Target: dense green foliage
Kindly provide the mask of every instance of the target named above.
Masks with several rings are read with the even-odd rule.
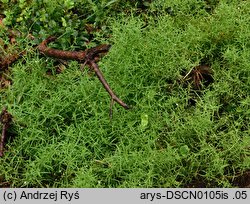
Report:
[[[139,4],[137,1],[109,0],[90,0],[86,1],[78,0],[20,0],[5,0],[1,9],[6,16],[4,20],[5,25],[17,28],[23,32],[30,32],[35,36],[37,40],[43,39],[49,35],[55,35],[60,36],[60,44],[65,47],[77,48],[84,45],[89,38],[89,34],[86,30],[86,24],[91,24],[97,28],[102,28],[102,32],[93,33],[97,41],[109,34],[110,31],[107,28],[110,17],[120,15],[120,11],[127,11],[127,13],[140,10],[138,7],[147,7],[147,1],[143,1]]]
[[[30,32],[40,40],[56,32],[62,36],[57,46],[66,49],[80,48],[89,36],[84,27],[86,23],[94,24],[102,30],[93,34],[95,42],[109,41],[112,45],[110,52],[99,63],[104,75],[117,94],[133,108],[127,111],[115,104],[112,122],[109,118],[109,97],[97,79],[86,71],[82,72],[76,62],[72,62],[62,73],[56,75],[55,60],[31,51],[11,67],[11,76],[13,83],[10,88],[1,93],[0,106],[6,105],[14,118],[10,133],[15,137],[7,142],[5,156],[0,159],[0,181],[7,181],[14,187],[184,187],[196,180],[200,180],[208,187],[232,187],[233,176],[250,168],[250,95],[250,34],[250,5],[249,1],[220,1],[172,0],[145,1],[143,5],[136,5],[136,1],[69,1],[35,1],[7,1],[2,7],[6,15],[5,25],[17,28],[23,32]],[[214,82],[208,86],[204,86],[201,91],[194,90],[191,84],[185,85],[180,79],[182,75],[203,62],[212,66]],[[29,40],[24,37],[23,41],[29,51]],[[48,69],[52,69],[52,75],[45,74]],[[196,104],[190,104],[191,99]]]

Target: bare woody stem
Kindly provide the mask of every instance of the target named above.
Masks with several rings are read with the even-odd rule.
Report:
[[[96,62],[99,58],[100,54],[104,54],[108,52],[110,45],[104,44],[93,48],[87,49],[84,51],[65,51],[47,47],[47,44],[55,40],[57,38],[52,36],[51,36],[38,45],[38,50],[45,55],[48,56],[60,59],[69,60],[75,60],[81,62],[83,62],[91,67],[94,71],[100,81],[103,85],[105,89],[109,94],[111,98],[110,113],[111,117],[112,115],[112,108],[114,101],[115,101],[125,109],[129,109],[129,106],[123,102],[120,98],[118,98],[109,85],[105,79]]]
[[[88,58],[94,58],[96,54],[97,55],[101,53],[105,53],[109,51],[110,45],[105,44],[89,49],[84,50],[86,51],[68,51],[60,50],[52,48],[47,47],[47,44],[56,40],[56,37],[52,36],[46,39],[38,45],[38,50],[42,53],[47,56],[61,59],[68,60],[85,61],[87,57]]]
[[[2,133],[0,143],[0,157],[4,156],[3,155],[4,149],[4,144],[6,136],[7,128],[8,125],[7,124],[3,124]]]
[[[3,125],[2,129],[2,133],[0,143],[0,157],[2,157],[4,152],[4,145],[6,137],[7,130],[11,121],[12,121],[12,117],[10,113],[9,114],[6,108],[4,108],[1,113],[0,117],[0,121]]]
[[[117,97],[115,93],[114,93],[105,79],[97,64],[93,61],[88,62],[93,69],[98,78],[101,82],[106,90],[109,94],[111,98],[111,100],[115,101],[124,108],[127,109],[129,109],[129,106],[123,102],[120,98]]]
[[[84,60],[86,56],[86,52],[82,51],[65,51],[52,48],[47,47],[47,44],[56,40],[56,37],[52,36],[50,37],[49,37],[38,45],[38,50],[45,55],[51,57],[67,60],[75,60],[80,61]]]

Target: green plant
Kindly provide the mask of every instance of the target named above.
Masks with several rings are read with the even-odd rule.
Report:
[[[137,9],[127,2],[124,6],[134,12],[109,17],[107,25],[112,34],[109,39],[112,45],[110,51],[99,63],[106,78],[123,99],[133,107],[129,112],[116,105],[111,122],[109,118],[109,100],[105,91],[87,69],[80,70],[78,63],[70,62],[60,74],[55,73],[59,62],[35,52],[31,52],[11,66],[12,86],[3,92],[0,102],[2,106],[6,105],[13,118],[13,127],[10,131],[14,138],[7,140],[5,157],[1,158],[0,181],[6,182],[13,187],[198,187],[234,187],[233,178],[250,168],[249,155],[249,84],[249,19],[250,6],[248,1],[231,1],[223,0],[214,6],[212,13],[206,10],[205,1],[164,1],[160,0],[151,3],[148,12],[138,15],[134,13]],[[184,86],[180,79],[195,66],[208,63],[213,70],[213,82],[207,86],[201,86],[197,92],[191,85]],[[79,43],[69,42],[68,44],[59,42],[55,47],[75,49]],[[121,1],[100,1],[109,8],[114,8]],[[75,0],[73,7],[65,12],[72,13],[76,9],[84,11]],[[167,9],[155,15],[155,9],[160,7]],[[66,33],[57,31],[62,35],[61,40],[66,39]],[[174,15],[169,15],[168,6],[173,9]],[[30,26],[30,31],[37,32],[35,27]],[[61,22],[61,13],[55,20]],[[22,27],[23,21],[15,25]],[[105,41],[105,37],[100,37],[100,41]],[[78,26],[70,28],[77,31]],[[44,34],[50,33],[49,28]],[[190,100],[196,101],[190,105]],[[64,17],[66,25],[68,20]],[[41,26],[38,30],[45,29]],[[93,4],[87,4],[92,8]],[[23,38],[23,42],[29,41]],[[30,47],[26,46],[28,52]]]

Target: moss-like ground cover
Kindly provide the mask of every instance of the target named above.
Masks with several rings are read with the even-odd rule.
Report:
[[[85,69],[82,73],[78,63],[72,61],[60,74],[56,74],[55,59],[42,56],[28,45],[29,39],[19,39],[28,54],[13,64],[10,68],[9,76],[12,81],[12,85],[1,91],[1,107],[6,106],[14,118],[9,133],[12,137],[6,141],[5,154],[0,160],[0,183],[7,183],[12,187],[193,187],[235,187],[234,181],[241,173],[250,169],[250,132],[249,128],[250,118],[250,1],[208,1],[180,0],[168,1],[164,0],[146,4],[148,9],[136,13],[130,4],[124,10],[125,14],[112,14],[107,21],[99,23],[107,26],[103,35],[94,34],[95,41],[101,43],[108,42],[112,44],[112,48],[99,64],[107,80],[119,97],[133,108],[126,110],[115,104],[111,121],[109,117],[109,107],[110,99],[97,78]],[[182,78],[194,67],[201,64],[208,64],[213,71],[213,82],[197,91],[191,83],[184,82]],[[67,44],[67,29],[57,46],[64,49]],[[79,48],[77,41],[73,41],[71,49]],[[37,36],[44,34],[37,32]],[[107,7],[113,5],[112,1]],[[45,34],[50,34],[48,29]],[[23,25],[17,23],[17,27]],[[46,73],[51,70],[51,74]]]

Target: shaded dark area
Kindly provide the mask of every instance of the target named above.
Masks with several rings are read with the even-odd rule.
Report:
[[[9,87],[12,83],[12,82],[8,75],[9,75],[9,72],[7,71],[1,72],[0,70],[0,89],[3,89]]]
[[[8,182],[4,181],[2,177],[0,177],[0,188],[10,188],[11,186],[10,182]]]
[[[213,71],[210,66],[206,65],[200,65],[195,67],[186,74],[183,78],[184,81],[192,84],[192,85],[195,90],[199,90],[203,88],[204,87],[206,87],[214,81],[212,75],[213,75]]]
[[[232,187],[241,188],[250,188],[250,170],[249,170],[237,175],[232,179],[229,180],[232,186]],[[201,176],[198,176],[194,178],[187,184],[183,186],[186,188],[212,188],[219,187],[217,183],[214,181],[215,182],[210,182],[206,180],[206,179]]]
[[[7,135],[7,131],[9,127],[12,120],[12,115],[8,112],[6,107],[4,107],[0,115],[0,121],[2,124],[2,133],[0,143],[0,157],[2,157],[4,153],[4,146]]]
[[[205,10],[209,13],[212,13],[219,3],[219,0],[204,0],[206,4]]]
[[[6,28],[3,23],[3,20],[5,16],[6,15],[0,14],[0,29],[2,29],[3,35],[0,36],[0,89],[8,88],[12,83],[12,82],[9,76],[10,76],[11,72],[9,69],[10,66],[19,59],[25,54],[25,51],[20,51],[18,48],[16,41],[16,36],[17,38],[20,34],[19,32],[9,29]]]
[[[198,99],[198,96],[201,96],[203,92],[202,91],[207,88],[211,84],[214,82],[213,75],[214,71],[212,69],[210,65],[204,64],[202,62],[202,64],[192,68],[192,69],[185,73],[186,72],[181,72],[182,78],[178,80],[178,84],[180,84],[181,83],[184,88],[192,87],[189,93],[188,104],[190,106],[195,106]]]
[[[0,40],[0,51],[1,55],[0,60],[0,70],[5,70],[5,69],[19,58],[21,57],[23,52],[19,52],[16,45],[16,35],[19,35],[15,32],[10,30],[6,30],[6,32],[8,35],[4,37],[7,37],[8,42],[4,41],[1,37]]]
[[[250,170],[246,171],[243,173],[236,176],[232,181],[232,185],[236,187],[245,188],[250,188]]]

